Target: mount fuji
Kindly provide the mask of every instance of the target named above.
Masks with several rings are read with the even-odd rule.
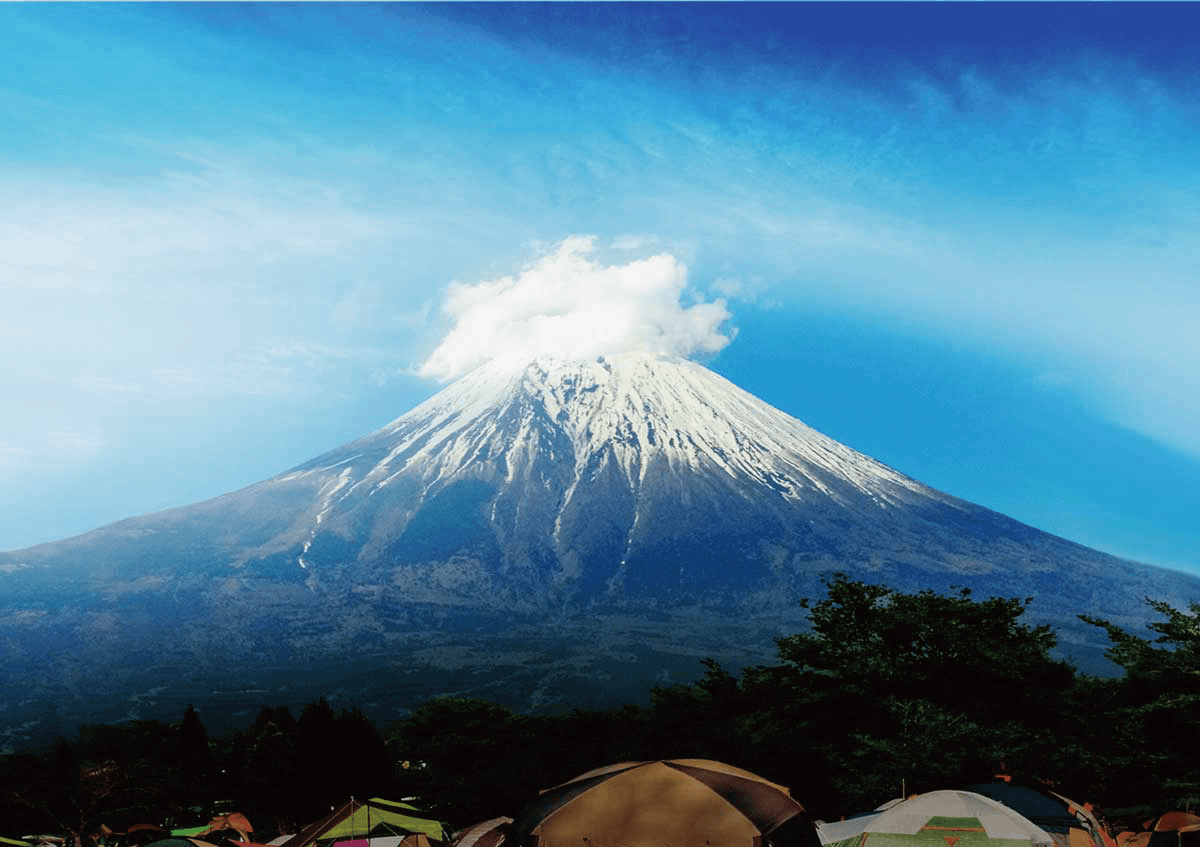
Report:
[[[979,596],[1031,597],[1029,619],[1057,627],[1061,654],[1088,671],[1102,668],[1105,635],[1075,618],[1085,612],[1138,631],[1148,622],[1147,596],[1183,606],[1199,596],[1196,577],[1108,556],[933,489],[813,430],[690,360],[651,354],[625,354],[588,359],[485,364],[381,429],[263,482],[204,502],[118,522],[75,537],[0,555],[0,743],[18,744],[86,722],[136,717],[177,718],[186,703],[232,719],[263,704],[304,702],[320,695],[358,705],[381,719],[437,694],[476,695],[527,708],[611,705],[645,698],[649,686],[694,679],[706,655],[732,666],[773,660],[774,638],[804,627],[799,598],[822,596],[822,579],[839,572],[906,591],[969,587]]]

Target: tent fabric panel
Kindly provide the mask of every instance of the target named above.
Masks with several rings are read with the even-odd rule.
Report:
[[[1070,828],[1079,827],[1081,823],[1077,816],[1068,811],[1068,805],[1051,795],[1035,789],[1003,782],[968,785],[964,790],[982,795],[1007,806],[1048,832],[1067,833]]]
[[[822,846],[847,846],[847,848],[851,846],[859,846],[863,845],[866,838],[866,834],[861,832],[835,841],[823,841]]]
[[[760,834],[746,816],[704,785],[661,762],[653,762],[635,770],[628,770],[594,785],[587,794],[579,796],[550,814],[535,830],[541,845],[752,845]]]
[[[358,802],[351,800],[344,803],[321,818],[303,828],[295,835],[282,844],[286,847],[313,845],[318,837],[334,824],[350,814],[357,806]]]
[[[1164,814],[1156,821],[1153,827],[1153,831],[1184,831],[1201,823],[1201,819],[1195,814],[1183,811],[1173,811]]]
[[[925,825],[923,825],[922,830],[977,830],[983,832],[985,828],[977,817],[962,817],[935,815],[930,817]]]
[[[822,845],[834,845],[859,844],[860,838],[865,831],[870,829],[878,814],[870,814],[835,822],[824,822],[815,826]]]
[[[1069,806],[1069,812],[1084,820],[1084,825],[1095,845],[1106,846],[1116,846],[1116,842],[1109,833],[1100,823],[1093,812],[1090,806],[1078,804],[1073,800],[1053,791],[1047,790],[1049,794]]]
[[[821,842],[812,820],[806,815],[797,815],[790,818],[781,825],[762,838],[762,844],[785,846],[819,846]]]
[[[527,839],[550,812],[567,804],[593,787],[609,779],[613,774],[631,770],[646,764],[645,762],[621,763],[620,768],[616,766],[591,771],[577,779],[543,791],[539,797],[521,810],[512,826],[511,830],[516,839]]]
[[[674,759],[663,761],[682,770],[691,769],[700,769],[745,779],[774,788],[785,795],[789,792],[788,788],[765,779],[751,772],[719,761],[700,759]]]
[[[322,841],[334,841],[350,838],[365,838],[373,835],[423,833],[432,838],[441,839],[443,827],[440,822],[411,815],[408,811],[403,812],[380,805],[368,803],[358,805],[356,801],[356,808],[344,817],[316,835],[316,839]]]
[[[1036,844],[1051,845],[1051,836],[1013,810],[991,799],[975,793],[956,790],[937,790],[911,798],[881,813],[872,826],[873,832],[915,834],[934,817],[970,817],[976,819],[989,836],[996,838],[1018,838]]]
[[[791,797],[786,788],[773,783],[743,776],[750,773],[728,767],[720,770],[687,764],[694,761],[667,761],[666,765],[700,782],[727,801],[745,817],[751,821],[761,834],[768,834],[789,819],[803,811],[803,807]]]
[[[373,835],[406,835],[420,832],[432,839],[439,840],[443,839],[443,828],[440,822],[412,814],[420,812],[416,808],[402,802],[395,802],[378,798],[366,803],[351,799],[320,819],[304,828],[297,834],[284,842],[283,846],[305,846],[333,842],[348,838],[367,837]]]
[[[366,803],[373,807],[386,809],[397,812],[416,813],[420,814],[422,811],[418,808],[412,805],[402,801],[393,801],[377,797],[369,799]]]
[[[866,846],[927,846],[952,845],[956,848],[972,848],[976,846],[1032,846],[1031,840],[991,837],[986,833],[978,831],[944,831],[927,831],[914,834],[886,833],[866,833],[864,841],[857,843]]]
[[[1015,811],[997,803],[998,809],[993,811],[982,811],[976,816],[989,835],[998,838],[1014,838],[1041,845],[1050,845],[1054,842],[1050,835]]]
[[[578,775],[571,780],[545,791],[550,792],[556,789],[582,781],[591,780],[594,778],[606,776],[619,772],[629,770],[646,764],[652,761],[626,761],[619,763],[610,765],[591,770],[582,774]]]
[[[495,846],[504,841],[505,831],[504,826],[511,824],[513,819],[503,816],[490,819],[471,826],[461,831],[452,843],[457,846]]]

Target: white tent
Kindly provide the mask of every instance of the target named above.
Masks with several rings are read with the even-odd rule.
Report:
[[[868,813],[845,820],[833,822],[817,822],[815,826],[822,845],[832,845],[841,844],[843,840],[859,835],[870,828],[872,822],[878,817],[880,813]]]
[[[950,844],[948,838],[974,845],[1010,845],[1051,846],[1053,842],[1050,835],[1010,808],[976,793],[956,790],[938,790],[910,798],[879,813],[824,826],[829,836],[822,836],[823,844],[848,846]]]

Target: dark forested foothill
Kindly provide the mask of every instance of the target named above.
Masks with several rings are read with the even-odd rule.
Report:
[[[382,726],[356,708],[334,708],[322,698],[294,715],[287,707],[265,706],[246,729],[214,737],[190,705],[176,724],[148,721],[88,727],[48,748],[0,755],[0,835],[59,834],[71,843],[133,844],[131,826],[148,823],[167,829],[204,824],[215,814],[237,809],[253,822],[256,841],[296,831],[349,798],[403,798],[454,829],[497,816],[514,816],[540,792],[598,767],[621,762],[687,757],[722,761],[788,787],[811,817],[833,821],[903,795],[980,784],[1001,774],[1096,805],[1115,827],[1133,827],[1168,810],[1196,810],[1198,801],[1198,604],[1183,611],[1149,600],[1160,619],[1151,638],[1140,638],[1108,622],[1082,617],[1109,636],[1110,658],[1126,672],[1113,680],[1086,676],[1052,657],[1054,632],[1022,622],[1028,601],[926,592],[908,594],[840,577],[828,581],[826,598],[804,602],[812,628],[778,640],[778,662],[732,672],[708,660],[697,683],[654,689],[647,704],[618,709],[529,715],[483,700],[438,697]]]

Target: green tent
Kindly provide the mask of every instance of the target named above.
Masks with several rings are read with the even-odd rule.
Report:
[[[171,835],[184,837],[189,836],[195,836],[211,828],[209,824],[199,826],[184,828],[176,828],[171,830]]]
[[[443,841],[445,837],[442,823],[427,817],[410,804],[373,797],[365,803],[352,799],[319,820],[307,826],[286,842],[284,846],[330,845],[337,841],[384,836],[399,836],[422,833],[432,840]]]

